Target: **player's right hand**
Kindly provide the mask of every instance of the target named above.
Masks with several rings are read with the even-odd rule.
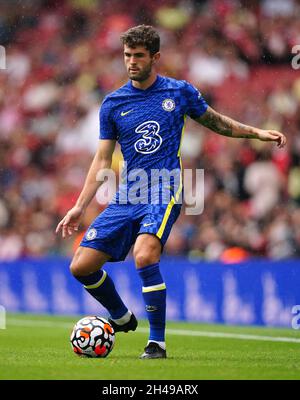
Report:
[[[272,141],[277,142],[277,146],[280,148],[283,148],[286,144],[287,140],[285,135],[283,133],[273,130],[263,130],[259,129],[258,132],[258,139],[260,139],[262,141]]]
[[[62,233],[62,237],[64,238],[69,235],[70,236],[75,232],[73,231],[78,231],[79,226],[84,213],[84,210],[81,208],[76,206],[74,207],[68,211],[64,218],[60,221],[56,228],[56,234],[60,232],[61,229]]]

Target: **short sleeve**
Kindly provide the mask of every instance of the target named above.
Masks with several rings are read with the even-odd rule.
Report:
[[[187,107],[186,112],[187,116],[188,115],[192,118],[197,118],[204,114],[208,108],[208,104],[207,104],[199,90],[189,83],[185,81],[185,94]]]
[[[99,116],[100,124],[100,131],[99,138],[102,139],[110,139],[117,140],[117,134],[116,130],[115,125],[112,118],[112,108],[111,101],[105,98],[100,108]]]

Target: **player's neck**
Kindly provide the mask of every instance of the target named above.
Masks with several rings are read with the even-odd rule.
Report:
[[[155,72],[156,73],[152,73],[146,80],[142,81],[138,81],[132,80],[132,86],[138,89],[145,90],[147,89],[156,81],[157,77],[157,73]]]

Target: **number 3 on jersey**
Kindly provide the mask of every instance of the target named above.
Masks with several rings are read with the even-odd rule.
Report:
[[[160,126],[158,122],[154,121],[146,121],[138,126],[135,130],[135,133],[142,134],[142,138],[136,141],[134,145],[136,151],[143,154],[149,154],[154,152],[158,150],[162,143],[162,137],[158,134],[160,130]]]

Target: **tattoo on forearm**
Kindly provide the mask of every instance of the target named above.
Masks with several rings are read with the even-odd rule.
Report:
[[[200,117],[196,119],[197,122],[210,129],[222,135],[230,137],[236,136],[237,131],[238,133],[238,137],[243,137],[247,138],[251,137],[255,137],[254,128],[243,124],[238,122],[215,111],[209,107],[205,113]]]

